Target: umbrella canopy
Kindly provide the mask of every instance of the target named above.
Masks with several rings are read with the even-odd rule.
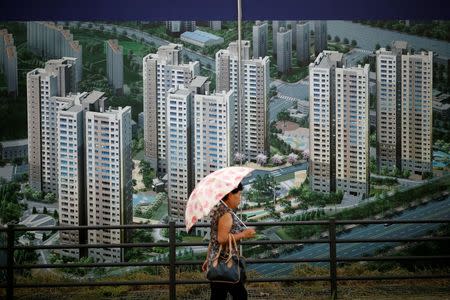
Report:
[[[238,187],[243,178],[254,170],[251,168],[234,166],[236,167],[229,167],[218,170],[210,174],[201,180],[196,186],[194,190],[191,194],[187,202],[185,214],[185,220],[186,230],[189,231],[194,224],[200,219],[208,215],[214,206],[218,204],[222,198],[234,189]]]

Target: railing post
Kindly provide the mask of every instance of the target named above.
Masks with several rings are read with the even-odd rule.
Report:
[[[175,266],[176,254],[176,233],[175,222],[170,220],[169,225],[169,299],[171,300],[175,300],[176,298],[176,270]]]
[[[337,298],[337,272],[336,251],[336,227],[335,220],[336,219],[332,218],[329,221],[329,238],[330,260],[330,273],[331,295],[331,299],[334,299],[333,300]]]
[[[7,283],[7,288],[6,292],[7,298],[8,300],[12,300],[14,297],[14,267],[13,269],[14,263],[14,248],[15,232],[14,230],[15,224],[7,224],[7,259],[7,267],[6,265],[7,271],[6,277]]]
[[[79,244],[82,245],[87,244],[88,234],[88,230],[85,228],[80,227],[78,230],[79,238]],[[79,250],[79,258],[83,258],[88,257],[88,248],[80,247]]]

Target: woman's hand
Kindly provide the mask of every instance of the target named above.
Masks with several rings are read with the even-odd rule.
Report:
[[[205,272],[207,271],[208,263],[208,259],[206,259],[202,266],[202,271]]]
[[[256,233],[255,229],[253,228],[248,228],[243,231],[242,232],[243,238],[251,238],[255,237]]]

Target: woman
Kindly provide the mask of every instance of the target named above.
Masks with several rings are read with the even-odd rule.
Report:
[[[240,182],[238,187],[223,197],[222,201],[211,212],[211,224],[210,243],[208,249],[207,257],[202,267],[202,271],[207,271],[208,265],[217,255],[221,244],[223,249],[224,256],[228,247],[228,236],[231,232],[237,242],[242,239],[247,238],[251,238],[255,236],[255,230],[251,228],[245,229],[240,221],[233,212],[240,204],[241,191],[244,189]],[[221,283],[211,283],[211,300],[215,300],[226,299],[229,292],[232,295],[234,300],[247,300],[247,292],[244,285],[244,278],[241,278],[241,281],[235,284]]]

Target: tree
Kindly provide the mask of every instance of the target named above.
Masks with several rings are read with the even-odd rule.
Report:
[[[381,47],[379,43],[376,43],[375,48],[375,50],[379,50]]]
[[[32,214],[37,214],[37,210],[36,207],[33,206],[32,210]]]
[[[48,212],[47,207],[44,206],[43,210],[43,214],[47,214]]]
[[[57,201],[56,196],[55,194],[50,192],[51,193],[47,193],[44,198],[44,202],[47,203],[55,203]]]
[[[262,166],[266,164],[267,162],[267,156],[265,154],[261,153],[256,156],[256,162],[260,165]]]
[[[236,164],[237,163],[241,164],[246,161],[246,155],[242,153],[238,152],[236,152],[234,156],[234,160]]]
[[[337,34],[334,38],[334,42],[339,43],[340,41],[339,35],[338,37]]]
[[[351,42],[351,45],[354,47],[358,46],[357,45],[356,39],[355,41],[354,38]]]
[[[309,151],[308,150],[304,150],[302,153],[302,156],[304,160],[308,160],[310,156],[309,155]]]
[[[298,155],[294,153],[291,153],[288,155],[287,162],[291,164],[295,164],[296,163],[298,159]]]
[[[343,43],[347,45],[348,43],[349,45],[349,41],[348,38],[344,38],[343,41]]]
[[[271,158],[272,163],[276,165],[280,165],[284,163],[284,157],[282,155],[276,154]]]
[[[53,217],[56,219],[60,218],[59,217],[58,213],[56,209],[54,209],[53,213]]]
[[[275,197],[275,193],[278,188],[278,185],[274,177],[268,174],[262,176],[258,175],[255,179],[249,192],[249,200],[257,202],[270,202]]]

